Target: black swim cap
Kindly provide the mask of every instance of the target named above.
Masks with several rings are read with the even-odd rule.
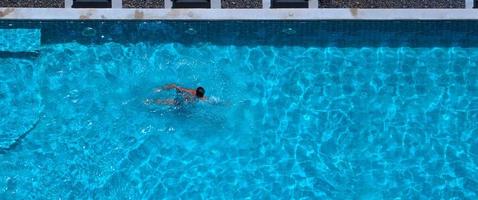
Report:
[[[198,87],[196,90],[196,96],[201,98],[204,97],[205,91],[206,90],[202,87]]]

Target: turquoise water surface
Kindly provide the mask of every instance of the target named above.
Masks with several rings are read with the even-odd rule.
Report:
[[[478,199],[478,31],[476,22],[170,22],[51,22],[3,21],[0,25],[2,29],[41,29],[41,45],[38,49],[19,52],[0,51],[0,199],[303,199]],[[203,86],[212,103],[199,103],[178,108],[143,104],[144,99],[173,98],[174,92],[153,93],[153,88],[173,82],[186,87]]]

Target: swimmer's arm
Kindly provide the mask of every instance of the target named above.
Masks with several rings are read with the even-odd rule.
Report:
[[[186,92],[189,93],[194,96],[195,94],[195,90],[193,90],[185,88],[180,87],[175,85],[175,89],[182,92]]]
[[[157,88],[154,89],[155,92],[161,92],[162,90],[166,90],[177,89],[177,86],[174,84],[168,84],[161,87]]]
[[[192,94],[190,95],[195,95],[195,90],[185,88],[178,86],[175,84],[168,84],[166,85],[155,89],[155,92],[161,92],[163,90],[168,90],[175,89],[182,92],[186,92]]]

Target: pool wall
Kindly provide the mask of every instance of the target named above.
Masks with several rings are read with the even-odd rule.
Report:
[[[198,20],[132,20],[126,21],[102,20],[0,20],[0,29],[41,29],[41,44],[47,44],[71,42],[77,42],[85,44],[101,44],[113,41],[121,43],[139,43],[143,42],[156,43],[180,43],[186,45],[192,45],[202,43],[209,43],[217,45],[253,46],[260,45],[283,46],[321,47],[380,47],[384,46],[391,47],[475,47],[478,42],[478,20],[401,20],[387,21],[365,20],[291,20],[279,20],[275,21],[263,20],[246,20],[220,21]],[[90,29],[94,31],[90,36]]]
[[[478,19],[478,10],[474,9],[75,9],[53,8],[0,8],[0,19],[7,19],[50,20],[54,19],[67,20],[135,20],[139,19],[144,20],[250,20],[474,20]]]

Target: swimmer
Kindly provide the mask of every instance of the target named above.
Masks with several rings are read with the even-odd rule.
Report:
[[[203,87],[199,87],[194,90],[195,89],[190,89],[181,87],[176,85],[177,84],[168,84],[162,87],[161,87],[154,90],[156,92],[160,92],[164,90],[170,90],[175,89],[177,94],[175,98],[173,99],[158,99],[154,101],[150,99],[148,99],[143,103],[148,104],[150,104],[154,102],[154,103],[162,105],[167,105],[180,106],[184,104],[188,104],[197,102],[198,100],[203,101],[207,99],[205,95],[205,90]]]

